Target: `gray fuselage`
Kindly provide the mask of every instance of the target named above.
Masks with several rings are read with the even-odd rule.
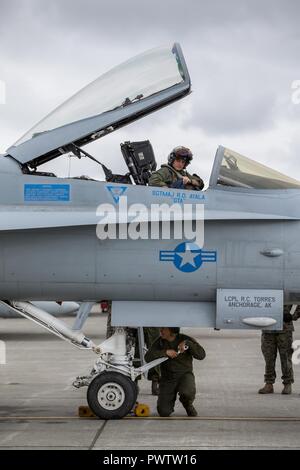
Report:
[[[284,290],[285,301],[289,303],[300,303],[300,243],[298,235],[300,228],[300,190],[258,190],[220,187],[210,188],[203,192],[181,191],[164,188],[112,184],[103,182],[74,179],[65,179],[23,174],[17,164],[10,159],[0,157],[0,299],[42,300],[98,300],[104,298],[115,300],[148,300],[215,301],[217,288],[277,289]],[[106,203],[117,207],[120,187],[128,199],[128,204],[143,202],[148,207],[153,203],[186,203],[205,204],[205,237],[203,249],[216,253],[216,262],[203,262],[200,268],[190,272],[183,272],[176,267],[176,263],[161,261],[160,252],[174,252],[179,244],[187,240],[99,240],[96,235],[96,225],[100,218],[95,214],[99,204]],[[43,190],[45,185],[68,186],[68,196],[64,201],[54,190],[54,201],[46,201],[43,191],[36,198],[32,197],[32,184]]]

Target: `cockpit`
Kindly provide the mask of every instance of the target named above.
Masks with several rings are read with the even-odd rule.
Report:
[[[275,170],[255,161],[227,148],[219,147],[217,152],[213,169],[210,181],[210,187],[217,187],[221,189],[223,186],[229,187],[251,189],[264,189],[268,190],[285,189],[300,189],[300,182]]]
[[[147,140],[140,142],[126,142],[120,145],[129,172],[124,175],[115,175],[95,157],[87,152],[83,147],[122,127],[186,96],[191,92],[191,80],[180,45],[176,43],[170,46],[153,49],[137,56],[112,69],[73,96],[38,123],[8,150],[5,156],[14,160],[25,174],[54,177],[54,173],[42,173],[42,165],[64,155],[72,154],[79,158],[88,157],[103,167],[106,181],[127,184],[147,185],[150,175],[157,167],[151,143]],[[210,188],[271,189],[300,189],[300,182],[226,148],[219,147],[215,160],[209,186]]]

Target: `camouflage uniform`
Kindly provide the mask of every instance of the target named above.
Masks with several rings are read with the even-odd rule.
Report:
[[[160,169],[152,174],[149,180],[149,185],[159,187],[172,187],[180,189],[181,185],[180,184],[183,176],[187,176],[194,184],[187,183],[189,184],[182,186],[182,189],[196,190],[203,190],[204,184],[201,178],[195,174],[193,175],[189,174],[186,170],[177,171],[171,165],[163,164]]]
[[[269,331],[267,330],[262,332],[261,343],[261,348],[265,361],[265,384],[275,384],[276,372],[275,367],[276,363],[277,351],[279,351],[282,374],[282,381],[284,385],[294,383],[294,377],[292,363],[292,357],[293,351],[292,347],[294,326],[292,321],[298,319],[300,315],[300,309],[298,306],[293,318],[290,314],[291,306],[287,304],[284,308],[284,320],[283,327],[283,331]]]
[[[166,352],[169,349],[177,351],[180,343],[185,341],[189,350],[179,354],[176,358],[163,362],[160,366],[161,372],[161,376],[159,388],[159,394],[157,406],[158,412],[160,416],[169,416],[174,410],[174,405],[176,400],[177,392],[179,395],[179,399],[186,409],[193,404],[196,392],[195,379],[193,372],[193,368],[192,364],[193,358],[200,360],[205,359],[205,351],[194,339],[182,334],[178,334],[172,343],[159,337],[154,343],[145,355],[145,360],[149,362],[162,357],[167,357]]]

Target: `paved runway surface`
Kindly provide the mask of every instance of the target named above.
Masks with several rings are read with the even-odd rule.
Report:
[[[206,348],[207,356],[205,362],[194,361],[197,384],[196,408],[199,414],[198,418],[186,419],[183,407],[178,402],[172,419],[158,419],[156,411],[156,398],[150,395],[150,382],[142,380],[139,402],[150,405],[152,418],[148,419],[141,418],[107,422],[94,419],[77,418],[78,407],[86,404],[86,388],[74,389],[71,384],[75,376],[87,374],[94,361],[94,354],[89,351],[81,351],[57,338],[24,319],[0,319],[0,339],[6,341],[7,355],[7,365],[0,367],[0,449],[203,449],[251,449],[300,448],[300,365],[295,367],[295,382],[292,396],[281,396],[280,369],[274,395],[258,395],[257,390],[263,383],[264,364],[260,350],[260,331],[218,331],[200,329],[184,329],[185,333],[194,336]],[[105,338],[106,317],[99,315],[89,319],[84,329],[86,334],[100,342]],[[294,339],[300,339],[300,325],[295,324],[296,329]],[[69,318],[65,320],[69,323],[74,320]]]

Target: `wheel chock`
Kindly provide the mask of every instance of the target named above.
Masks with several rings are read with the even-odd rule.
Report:
[[[146,404],[137,403],[134,409],[134,415],[138,417],[149,417],[150,415],[150,409],[148,405]]]
[[[79,406],[78,411],[78,416],[81,418],[96,418],[96,416],[89,407],[90,406]]]

